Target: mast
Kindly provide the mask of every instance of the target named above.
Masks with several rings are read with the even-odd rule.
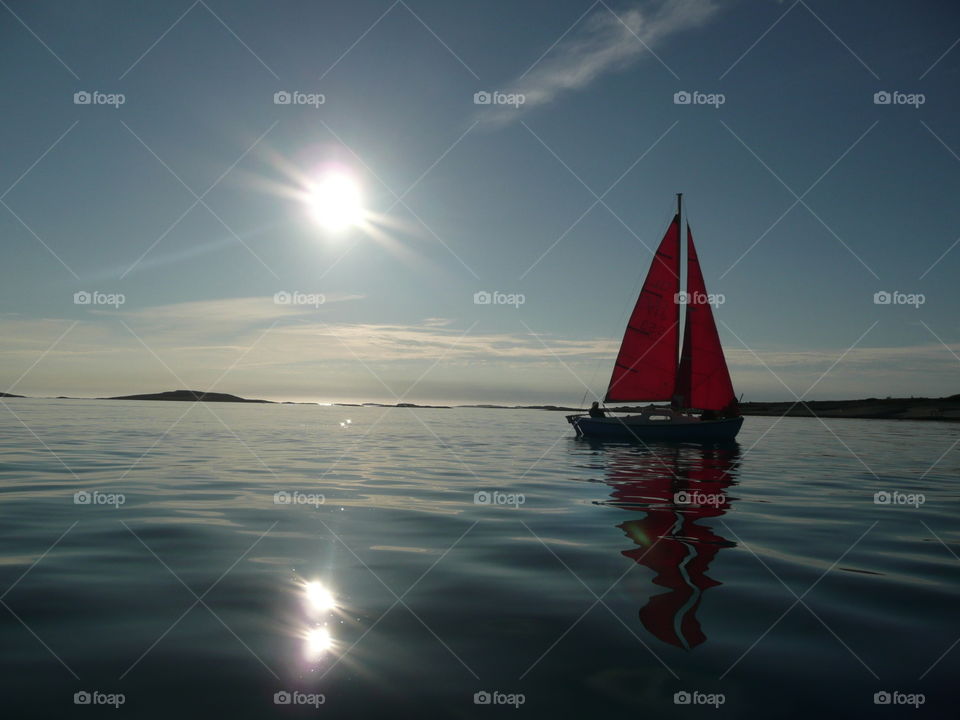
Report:
[[[678,346],[675,350],[676,355],[681,356],[680,361],[678,361],[678,374],[680,364],[682,364],[682,349],[684,345],[685,335],[680,336],[680,312],[678,306],[677,319],[677,334]],[[682,209],[682,193],[677,193],[677,216],[678,232],[681,238],[681,246],[682,248],[683,239],[681,215]],[[671,399],[671,407],[675,410],[681,409],[680,397],[677,391],[676,384]],[[679,274],[684,264],[678,262],[678,272],[677,285],[680,289],[680,279]],[[676,297],[675,302],[679,302],[679,297]],[[679,292],[686,292],[683,288]],[[686,325],[686,317],[683,324]]]
[[[683,225],[681,220],[682,200],[682,193],[677,193],[677,214],[678,230],[680,237],[681,257],[683,257],[682,250],[684,242]],[[679,334],[680,313],[678,308],[677,318],[678,326],[678,355],[682,353],[682,340]],[[679,268],[685,267],[684,261],[679,263]],[[681,292],[686,293],[686,287],[681,287]],[[684,326],[686,323],[686,313],[684,313]],[[677,281],[680,287],[680,277],[678,276]],[[678,269],[678,274],[682,271]]]

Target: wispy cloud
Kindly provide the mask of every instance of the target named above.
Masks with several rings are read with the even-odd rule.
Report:
[[[619,344],[619,338],[576,338],[546,335],[541,340],[525,332],[496,332],[433,316],[415,324],[345,323],[334,318],[332,303],[358,301],[359,295],[329,296],[321,307],[275,304],[272,297],[251,297],[189,302],[127,310],[91,312],[77,323],[65,318],[39,319],[0,313],[0,334],[8,340],[0,351],[0,376],[10,382],[30,370],[12,392],[27,394],[114,395],[189,387],[206,389],[232,367],[215,389],[253,397],[285,399],[393,400],[380,381],[399,394],[416,384],[414,401],[554,402],[577,403],[583,392],[580,377],[601,393]],[[914,394],[940,396],[956,391],[957,359],[937,342],[910,346],[856,347],[832,368],[847,347],[793,350],[786,348],[757,348],[756,354],[732,344],[725,349],[736,387],[750,399],[790,399],[778,376],[798,395],[817,382],[812,399]],[[950,349],[960,355],[960,345],[954,342]]]
[[[0,313],[0,335],[17,339],[0,350],[0,377],[17,378],[69,327],[70,331],[28,374],[14,392],[33,394],[115,395],[185,387],[207,389],[227,368],[233,367],[216,389],[255,397],[390,400],[380,381],[401,393],[426,371],[431,372],[417,388],[427,398],[457,397],[499,400],[514,394],[503,391],[503,375],[509,373],[508,387],[534,388],[551,371],[558,387],[569,387],[569,375],[539,342],[525,333],[467,331],[448,319],[432,317],[415,324],[362,323],[348,324],[333,319],[329,303],[359,300],[359,296],[331,296],[319,307],[276,304],[271,297],[233,298],[91,313],[72,328],[70,319],[35,319]],[[594,363],[615,354],[616,340],[548,338],[554,354],[575,363]]]
[[[505,125],[520,118],[520,114],[551,103],[563,95],[582,89],[604,74],[625,69],[645,56],[664,65],[666,71],[677,76],[656,54],[657,48],[667,38],[679,32],[702,25],[716,13],[718,8],[713,0],[665,0],[655,4],[637,5],[623,9],[609,7],[605,2],[600,2],[565,36],[545,53],[535,64],[502,91],[522,94],[526,100],[518,108],[508,105],[486,105],[480,116],[481,121],[490,126]]]

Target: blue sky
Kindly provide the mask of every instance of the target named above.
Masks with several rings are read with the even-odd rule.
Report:
[[[0,10],[1,91],[6,100],[0,123],[0,236],[3,246],[0,372],[11,393],[90,396],[189,387],[280,399],[577,403],[588,389],[602,395],[629,310],[679,191],[684,192],[708,287],[726,300],[716,313],[736,389],[750,399],[820,398],[958,393],[960,341],[955,280],[960,264],[960,130],[958,98],[960,11],[952,3],[792,2],[445,2],[422,0],[335,3],[197,2],[7,2]],[[301,196],[305,183],[333,164],[356,176],[370,220],[360,227],[332,235],[311,220]],[[474,293],[483,290],[524,295],[523,305],[475,305]],[[474,104],[480,90],[523,94],[520,107]],[[278,90],[324,94],[320,106],[274,104]],[[279,291],[324,295],[321,307],[275,304]],[[121,306],[74,304],[77,291],[124,295]],[[722,106],[674,103],[678,91],[723,94]],[[73,103],[80,91],[123,94],[121,106]],[[874,304],[879,291],[922,295],[923,305]],[[875,104],[875,92],[922,96],[922,104]]]

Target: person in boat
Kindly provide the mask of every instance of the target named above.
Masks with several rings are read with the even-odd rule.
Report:
[[[740,417],[741,415],[738,402],[734,397],[730,402],[721,412],[721,417],[726,418],[731,418]]]
[[[591,406],[588,412],[589,416],[593,418],[604,418],[605,414],[604,410],[599,407],[598,401],[594,401]]]

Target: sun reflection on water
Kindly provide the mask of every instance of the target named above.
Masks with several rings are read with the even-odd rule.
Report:
[[[335,618],[339,610],[336,596],[329,586],[317,579],[309,580],[299,581],[299,593],[304,615],[297,636],[302,640],[302,650],[304,659],[312,663],[320,661],[335,648],[335,641],[328,625],[330,620]]]
[[[336,609],[336,601],[331,591],[318,581],[310,581],[305,583],[304,588],[304,592],[309,608],[318,612],[328,612]]]
[[[309,660],[317,660],[324,656],[326,652],[333,648],[333,638],[329,631],[326,627],[316,627],[310,629],[305,633],[304,642],[304,651],[305,657]]]

